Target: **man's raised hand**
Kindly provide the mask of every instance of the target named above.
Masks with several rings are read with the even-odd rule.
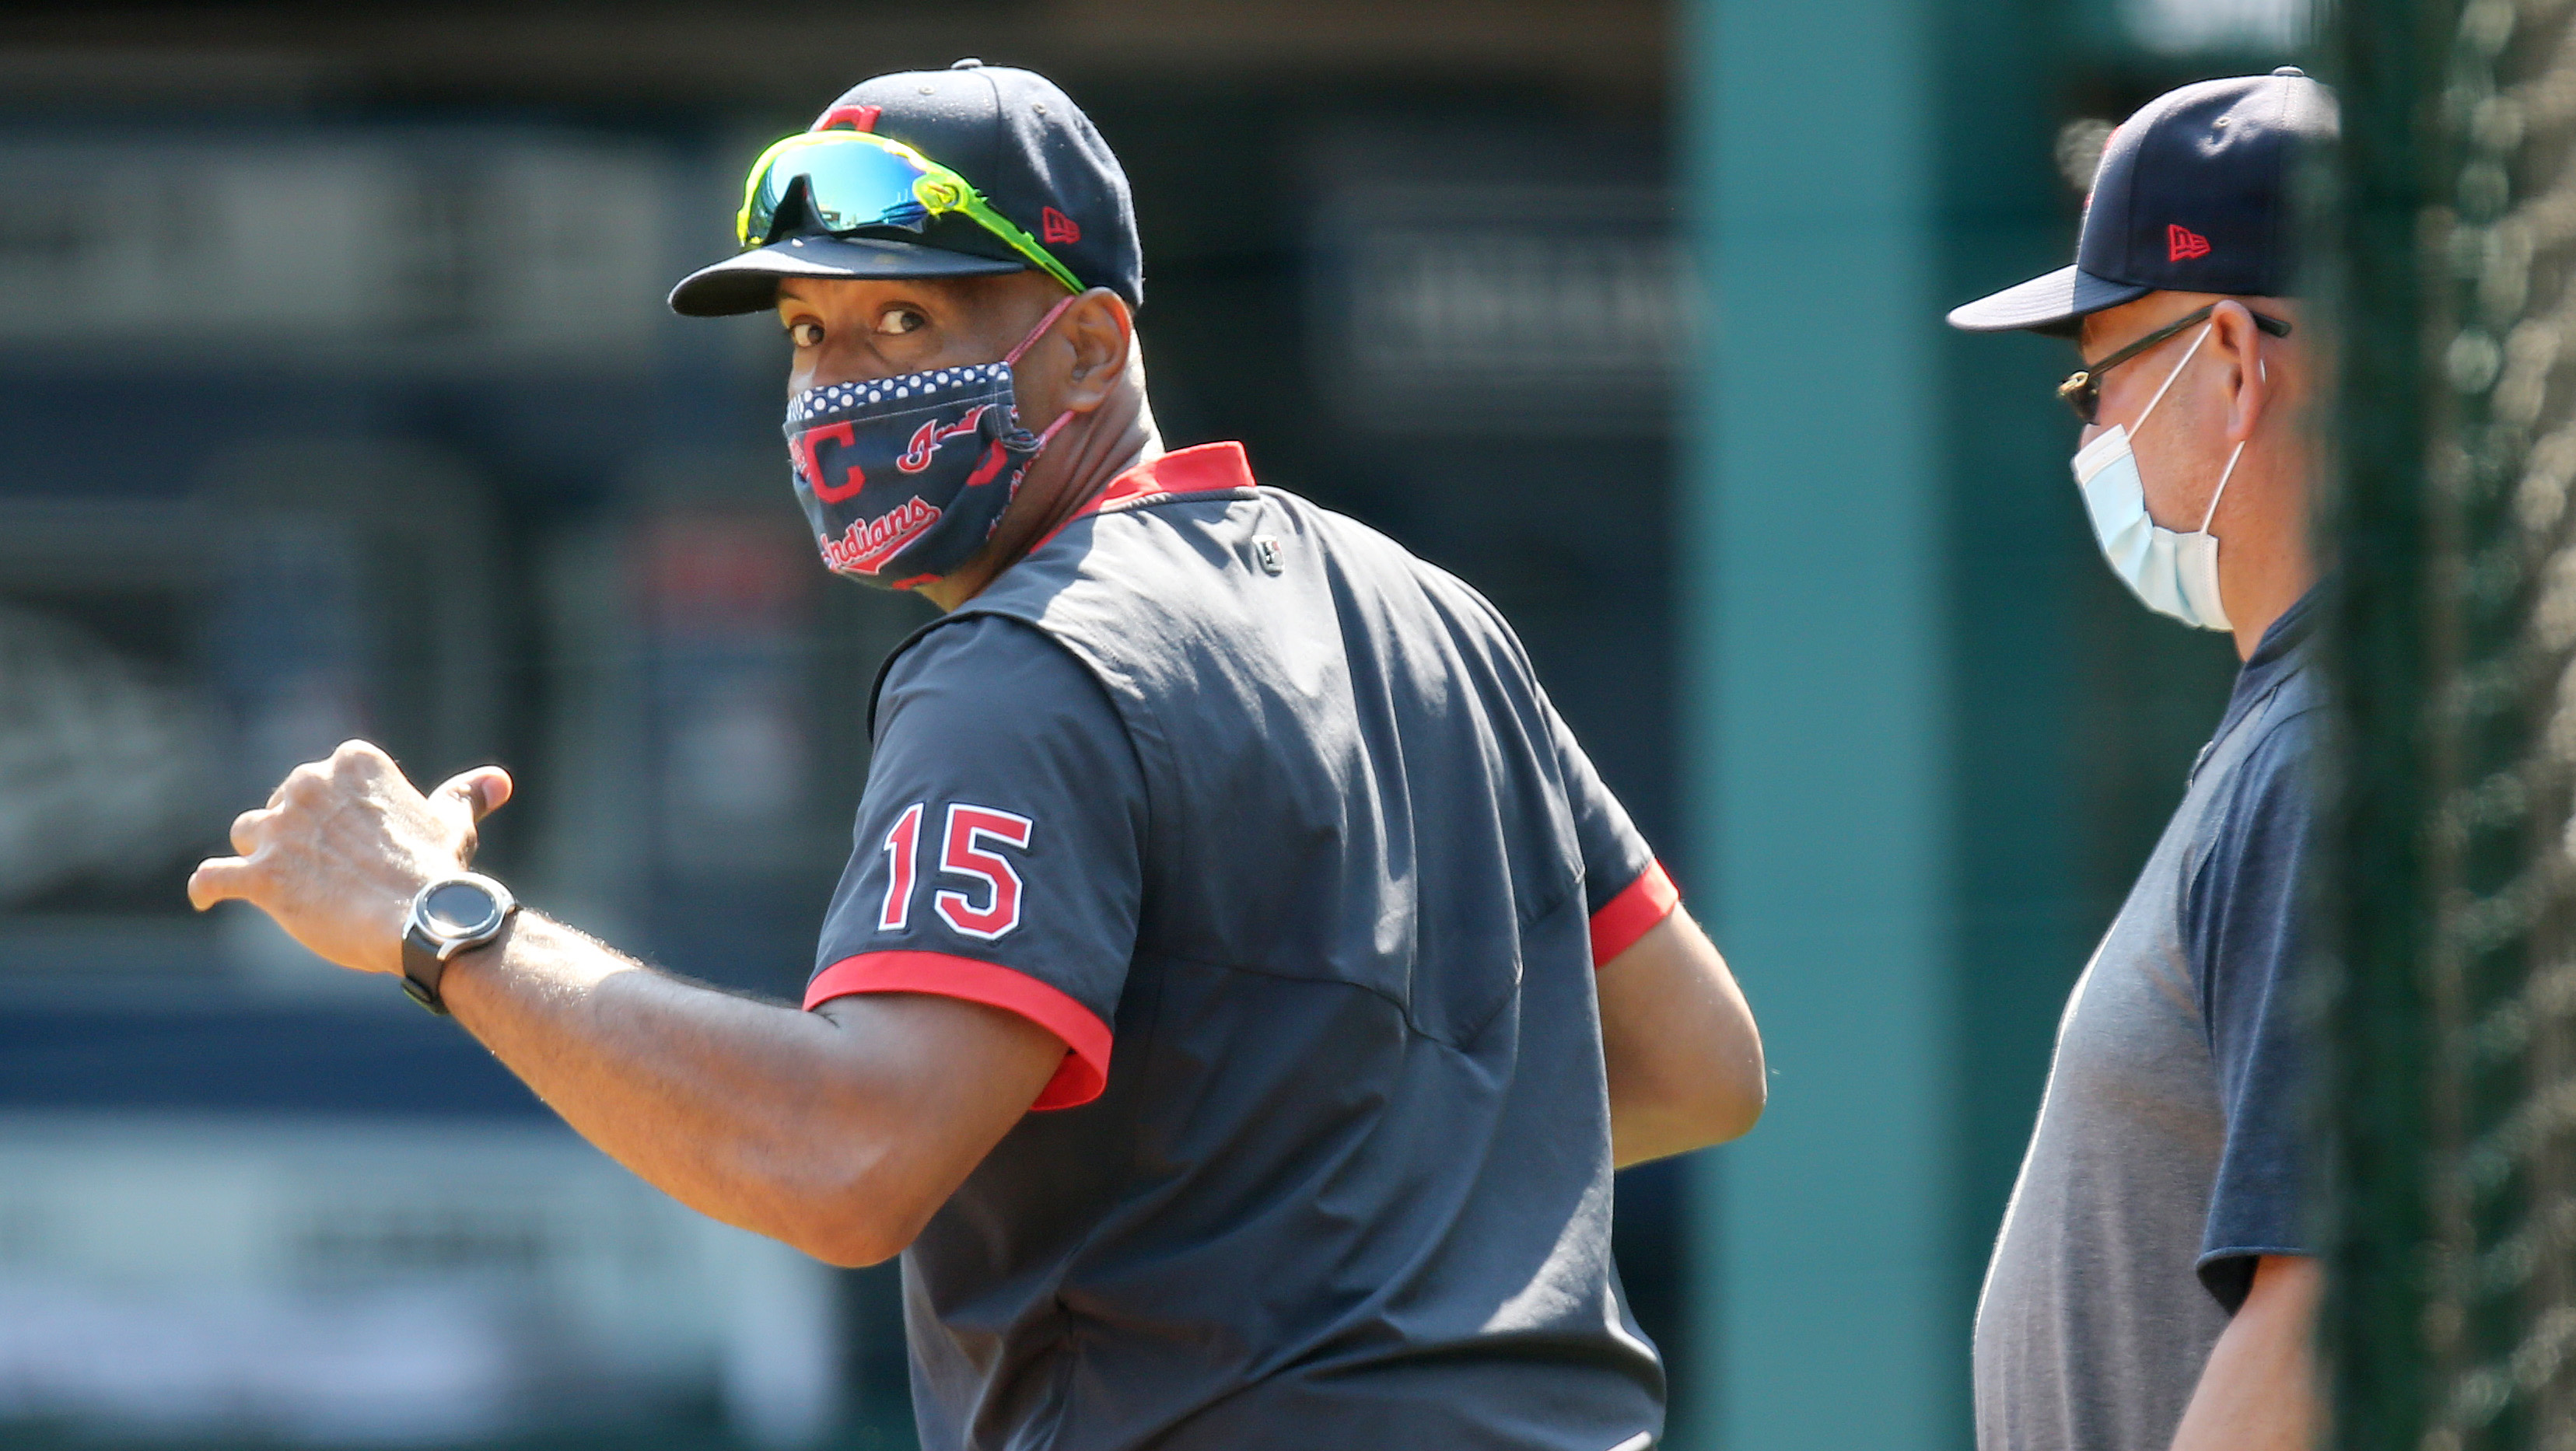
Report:
[[[498,767],[480,767],[459,774],[424,797],[383,750],[365,741],[349,741],[324,760],[299,766],[286,777],[263,808],[241,814],[230,829],[235,856],[206,859],[189,878],[189,899],[199,911],[233,898],[261,908],[302,945],[328,960],[359,971],[399,974],[402,966],[401,943],[409,902],[423,884],[468,868],[477,846],[477,821],[506,802],[513,791],[510,775]]]

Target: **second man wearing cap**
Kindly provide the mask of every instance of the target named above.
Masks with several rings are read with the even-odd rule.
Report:
[[[2190,626],[2229,633],[2244,663],[2223,719],[2193,768],[2184,798],[2066,1006],[2043,1107],[1991,1261],[1974,1331],[1975,1423],[1980,1451],[2305,1451],[2317,1430],[2307,1353],[2319,1280],[2302,1206],[2296,987],[2310,940],[2303,883],[2314,857],[2310,767],[2325,714],[2315,648],[2317,567],[2309,550],[2308,445],[2296,418],[2312,382],[2291,289],[2289,184],[2297,152],[2333,134],[2333,99],[2317,82],[2287,71],[2188,86],[2149,103],[2116,132],[2098,169],[2074,265],[1955,310],[1951,323],[1975,331],[2031,329],[2074,337],[2085,361],[2060,391],[2085,425],[2073,472],[2106,560],[2145,606]]]

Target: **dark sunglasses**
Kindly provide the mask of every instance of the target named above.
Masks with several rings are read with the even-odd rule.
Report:
[[[2218,304],[2212,303],[2136,340],[2113,353],[2074,372],[2058,387],[2058,396],[2067,403],[2085,425],[2092,425],[2098,421],[2101,376],[2113,367],[2130,360],[2158,344],[2209,318]],[[2289,322],[2259,313],[2251,314],[2259,330],[2275,338],[2285,338],[2293,331]]]

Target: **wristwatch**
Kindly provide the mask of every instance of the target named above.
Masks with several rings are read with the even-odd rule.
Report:
[[[445,965],[459,954],[485,945],[496,939],[520,905],[504,885],[480,874],[466,873],[430,882],[413,897],[404,932],[402,989],[426,1010],[444,1016],[449,1012],[438,992]]]

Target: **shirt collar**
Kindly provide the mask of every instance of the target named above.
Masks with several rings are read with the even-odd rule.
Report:
[[[2240,670],[2223,719],[2212,741],[2224,738],[2237,723],[2282,682],[2305,666],[2314,653],[2310,648],[2322,610],[2322,585],[2315,585],[2271,623]]]
[[[1255,487],[1243,445],[1233,440],[1196,445],[1161,454],[1120,474],[1101,492],[1028,550],[1032,555],[1049,544],[1076,521],[1101,512],[1140,507],[1167,499],[1192,495],[1249,491]]]
[[[1170,496],[1251,488],[1254,484],[1242,443],[1228,441],[1196,445],[1162,454],[1120,474],[1075,517],[1116,506],[1132,506],[1140,501]]]
[[[2268,626],[2243,669],[2248,674],[2267,667],[2289,654],[2312,635],[2320,609],[2321,587],[2313,586]]]

